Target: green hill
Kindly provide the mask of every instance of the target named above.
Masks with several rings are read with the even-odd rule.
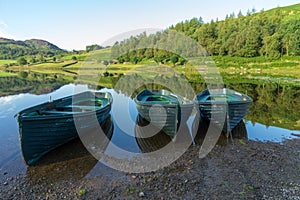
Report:
[[[65,51],[61,49],[55,45],[51,43],[44,40],[32,39],[30,40],[20,41],[4,38],[0,38],[0,59],[14,59],[18,58],[22,56],[35,55],[41,54],[45,55],[49,54],[53,55],[57,53],[63,52]]]
[[[174,30],[188,36],[196,41],[212,56],[223,56],[251,58],[256,57],[263,57],[269,60],[282,58],[284,56],[300,56],[300,4],[296,4],[291,6],[275,8],[267,11],[255,12],[255,11],[244,13],[239,12],[238,14],[233,13],[229,15],[222,21],[216,20],[212,20],[208,23],[204,22],[201,17],[183,21],[171,26],[163,32],[159,32],[148,36],[142,34],[123,41],[117,44],[112,47],[113,53],[125,52],[118,60],[120,63],[127,62],[136,63],[151,59],[157,62],[166,63],[171,62],[174,64],[180,61],[180,58],[161,49],[140,49],[135,51],[127,52],[131,49],[136,49],[143,44],[151,43],[154,47],[161,43],[168,44],[172,44],[173,49],[185,48],[184,41],[178,41],[172,32]]]
[[[28,45],[30,47],[34,49],[45,50],[49,50],[62,51],[62,49],[61,49],[55,45],[47,41],[43,40],[36,39],[32,39],[30,40],[25,40],[24,43]]]
[[[300,20],[300,3],[298,4],[292,5],[284,7],[279,7],[266,11],[266,14],[269,16],[277,14],[279,14],[283,17],[283,21],[298,20]]]

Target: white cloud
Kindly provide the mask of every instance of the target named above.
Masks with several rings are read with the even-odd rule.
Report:
[[[23,94],[17,94],[19,95],[14,95],[2,97],[0,97],[0,105],[2,106],[6,104],[6,105],[11,103],[11,102],[21,98],[25,95]]]
[[[0,28],[7,28],[8,26],[4,21],[0,20]]]
[[[0,37],[11,39],[15,39],[15,37],[7,33],[2,30],[0,30]]]
[[[7,32],[8,26],[3,20],[0,20],[0,37],[12,39],[16,39],[16,37],[12,35]]]

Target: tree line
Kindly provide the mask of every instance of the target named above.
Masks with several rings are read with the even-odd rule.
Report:
[[[198,41],[211,55],[217,55],[222,56],[227,55],[231,56],[248,57],[264,56],[271,58],[278,58],[283,55],[289,55],[293,56],[300,55],[300,22],[297,16],[298,14],[293,18],[287,18],[288,12],[284,12],[280,9],[277,9],[272,12],[268,12],[262,11],[258,13],[249,13],[245,16],[240,12],[236,17],[233,13],[223,21],[213,20],[209,23],[203,23],[202,19],[194,18],[190,20],[176,24],[175,26],[171,26],[170,28],[183,33]]]
[[[149,35],[145,33],[138,35],[117,43],[112,47],[112,54],[113,58],[117,58],[118,62],[122,63],[127,62],[136,63],[151,59],[157,62],[164,63],[183,64],[186,62],[184,56],[180,56],[183,50],[192,55],[195,48],[189,48],[189,44],[184,44],[185,40],[178,41],[176,37],[178,37],[170,32],[175,31],[188,36],[194,40],[204,48],[210,56],[220,56],[255,57],[261,56],[270,59],[277,59],[284,55],[292,56],[296,56],[300,55],[300,25],[299,14],[297,11],[294,17],[285,17],[291,14],[278,8],[272,11],[262,11],[256,14],[255,11],[249,12],[244,16],[240,11],[237,16],[234,13],[228,16],[223,21],[213,20],[208,23],[204,23],[201,17],[188,20],[173,25],[164,31]],[[167,45],[173,45],[173,49],[180,49],[175,53],[164,50]],[[161,42],[165,46],[158,47]],[[147,45],[147,49],[142,47]]]

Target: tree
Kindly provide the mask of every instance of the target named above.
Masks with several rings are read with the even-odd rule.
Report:
[[[101,46],[96,44],[94,44],[92,45],[86,46],[86,51],[88,52],[101,49],[105,48]]]
[[[18,59],[17,62],[20,66],[26,65],[27,64],[27,60],[24,58],[22,57]]]
[[[280,28],[280,32],[283,36],[282,40],[284,52],[288,55],[294,55],[292,56],[299,55],[300,53],[300,24],[299,20],[291,20],[293,21],[289,21],[289,23],[282,24]]]
[[[105,66],[109,65],[109,61],[105,60],[104,59],[103,63]]]
[[[25,78],[29,77],[28,76],[28,72],[22,71],[20,72],[19,73],[20,77]]]
[[[33,63],[31,64],[36,63],[36,60],[33,56],[30,60],[30,63]]]
[[[246,40],[244,45],[241,51],[241,55],[244,57],[254,57],[259,55],[259,50],[262,44],[261,43],[261,36],[262,38],[261,31],[261,26],[260,19],[257,17],[251,19],[245,31]]]
[[[280,49],[281,45],[280,40],[280,35],[277,33],[276,33],[271,36],[268,36],[264,37],[263,42],[263,46],[261,50],[261,54],[267,57],[274,59],[276,59],[280,57]]]
[[[178,61],[179,59],[177,55],[175,53],[170,59],[174,66],[175,66],[175,65]]]

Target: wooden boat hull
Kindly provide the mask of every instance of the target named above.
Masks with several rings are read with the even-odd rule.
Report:
[[[42,157],[36,164],[36,166],[27,167],[26,176],[28,178],[30,178],[32,184],[35,185],[40,183],[40,178],[43,177],[43,183],[50,184],[54,182],[65,181],[69,181],[70,179],[79,180],[86,176],[94,167],[98,161],[88,150],[88,149],[79,138],[77,138],[53,150]],[[97,130],[88,133],[91,137],[95,136],[100,137],[99,139],[104,142],[95,144],[102,149],[104,149],[108,146],[109,142],[108,141],[112,138],[113,132],[113,124],[109,115],[105,121],[103,125],[103,129],[104,135],[99,133]],[[108,140],[105,139],[108,138]]]
[[[112,96],[108,93],[97,93],[85,92],[77,95],[71,96],[48,103],[41,104],[24,110],[18,113],[19,131],[22,153],[24,160],[27,165],[33,165],[44,155],[50,151],[78,137],[78,133],[83,133],[92,129],[96,126],[103,123],[108,116],[111,109],[112,101]],[[98,109],[80,112],[66,112],[62,114],[57,113],[55,114],[32,114],[39,110],[52,109],[57,105],[68,105],[72,104],[72,97],[74,101],[81,99],[88,98],[93,98],[98,97],[105,98],[109,101],[100,109]],[[49,111],[49,113],[54,113],[54,111]]]
[[[136,105],[138,111],[140,116],[149,122],[150,122],[155,126],[159,128],[168,135],[172,138],[174,138],[179,127],[181,123],[185,123],[189,117],[191,113],[194,106],[192,101],[185,100],[180,96],[170,92],[166,90],[144,90],[138,94],[135,99]],[[146,99],[153,98],[149,101]]]
[[[246,95],[242,94],[230,89],[225,88],[223,89],[219,89],[205,90],[197,95],[196,100],[199,107],[200,114],[202,118],[212,121],[219,126],[225,130],[230,131],[243,119],[249,110],[252,99]]]

